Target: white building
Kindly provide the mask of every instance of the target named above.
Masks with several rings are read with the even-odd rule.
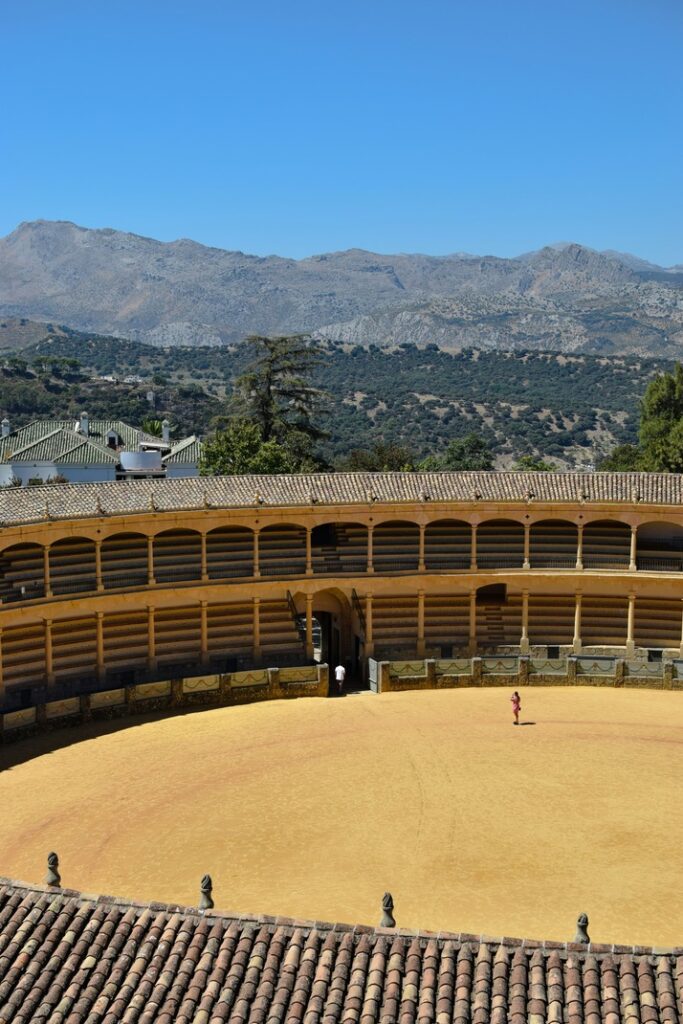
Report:
[[[154,436],[121,421],[92,419],[84,411],[77,420],[36,420],[11,432],[9,420],[2,420],[0,443],[0,487],[18,483],[23,486],[50,481],[87,482],[148,478],[189,477],[198,475],[202,444],[194,435],[175,443],[171,442],[168,421],[162,421],[162,437]]]

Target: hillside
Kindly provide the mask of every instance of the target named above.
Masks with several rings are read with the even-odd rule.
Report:
[[[186,239],[166,243],[111,229],[91,230],[66,222],[37,221],[23,224],[0,242],[0,316],[65,323],[79,330],[124,337],[157,345],[218,345],[239,341],[248,333],[318,332],[320,336],[356,344],[433,343],[454,351],[468,347],[628,353],[675,357],[683,351],[683,276],[679,268],[661,269],[629,255],[600,253],[575,244],[552,246],[511,259],[460,254],[438,257],[415,254],[380,255],[356,249],[295,260],[277,256],[259,257],[207,247]]]
[[[522,454],[544,455],[560,466],[588,465],[616,444],[637,439],[638,400],[651,376],[672,365],[664,360],[526,351],[509,352],[469,349],[453,353],[407,345],[392,350],[327,342],[325,364],[319,369],[317,383],[329,392],[327,457],[334,463],[354,449],[367,448],[380,441],[404,444],[419,457],[441,450],[449,440],[475,430],[485,436],[495,452],[498,467],[506,467]],[[163,409],[186,430],[208,431],[213,417],[223,411],[235,376],[245,368],[245,353],[242,346],[157,348],[116,338],[86,335],[66,330],[22,351],[24,359],[78,359],[92,376],[140,377],[141,384],[116,386],[101,380],[81,381],[69,408],[76,412],[78,403],[91,406],[101,392],[111,404],[139,401],[139,418],[144,414],[147,390],[155,391],[157,411]],[[3,405],[11,408],[13,400],[4,380],[2,388]]]

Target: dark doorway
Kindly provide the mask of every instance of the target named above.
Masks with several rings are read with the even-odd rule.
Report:
[[[476,594],[476,603],[483,604],[489,605],[494,604],[505,604],[507,593],[507,588],[505,584],[493,584],[478,588]]]

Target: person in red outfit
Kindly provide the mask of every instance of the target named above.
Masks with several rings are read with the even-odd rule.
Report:
[[[521,709],[521,699],[519,694],[516,690],[511,697],[512,708],[514,719],[514,725],[519,725],[519,716]]]

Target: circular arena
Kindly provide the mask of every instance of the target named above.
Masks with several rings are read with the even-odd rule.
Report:
[[[677,908],[680,836],[678,782],[683,764],[683,548],[682,479],[671,474],[351,474],[161,481],[30,489],[0,494],[0,802],[2,809],[0,904],[0,1020],[68,1021],[375,1020],[662,1021],[678,1023],[683,992],[683,912]],[[345,694],[336,700],[328,669],[346,666]],[[522,691],[521,727],[513,728],[509,697],[514,688]],[[393,895],[393,914],[378,928],[384,891]],[[59,850],[59,863],[41,886],[48,850]],[[586,910],[590,936],[575,921]]]

